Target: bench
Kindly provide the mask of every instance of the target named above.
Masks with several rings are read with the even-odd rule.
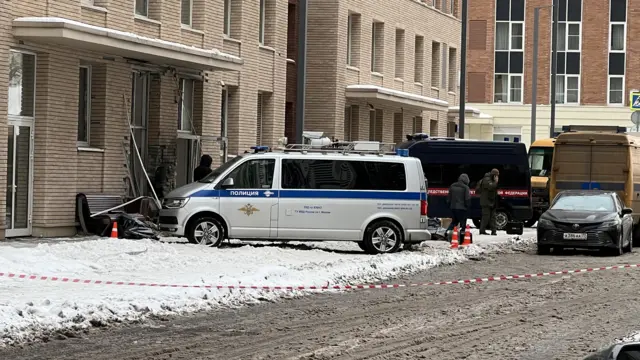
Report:
[[[76,197],[77,208],[76,209],[77,217],[82,229],[86,233],[90,233],[103,236],[106,236],[110,230],[120,214],[126,213],[124,197],[119,195],[105,194],[100,193],[92,194],[79,193]],[[144,216],[138,213],[127,213],[130,215],[144,221]]]

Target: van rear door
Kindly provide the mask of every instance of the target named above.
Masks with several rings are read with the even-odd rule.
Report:
[[[560,144],[556,143],[556,150],[554,156],[554,166],[553,171],[555,178],[556,195],[559,191],[571,189],[595,189],[616,191],[624,198],[625,187],[629,174],[629,150],[628,146],[609,144],[604,144],[596,142],[573,141],[569,140]]]

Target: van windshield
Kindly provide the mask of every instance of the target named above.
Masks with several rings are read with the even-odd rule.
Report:
[[[207,176],[197,182],[206,183],[211,183],[215,181],[215,179],[240,160],[242,159],[242,155],[238,155],[220,166],[207,175]]]
[[[530,166],[531,176],[549,176],[551,171],[553,152],[553,147],[532,147],[529,151],[529,162]]]

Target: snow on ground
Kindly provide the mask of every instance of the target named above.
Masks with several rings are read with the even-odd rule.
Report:
[[[223,248],[211,248],[175,242],[166,237],[162,242],[147,240],[131,240],[100,238],[34,241],[11,241],[0,244],[0,272],[109,281],[202,285],[314,286],[372,283],[442,265],[458,263],[483,253],[493,252],[500,248],[495,244],[521,244],[530,240],[534,235],[529,228],[524,236],[474,236],[474,245],[464,250],[455,251],[448,249],[448,243],[440,241],[426,241],[418,250],[373,256],[364,254],[354,242],[274,243],[243,243],[235,241]],[[166,288],[68,283],[0,277],[0,345],[31,340],[51,332],[105,325],[111,322],[140,320],[150,315],[170,315],[220,307],[233,307],[265,300],[273,301],[280,297],[297,296],[304,292],[286,292],[228,289]]]

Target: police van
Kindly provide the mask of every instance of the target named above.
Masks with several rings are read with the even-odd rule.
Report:
[[[401,246],[407,247],[431,238],[427,225],[427,185],[420,160],[409,156],[407,150],[385,151],[386,144],[375,142],[343,142],[317,147],[306,145],[290,145],[274,151],[262,146],[253,147],[253,153],[240,155],[225,163],[205,178],[172,191],[164,199],[159,218],[159,228],[176,236],[185,237],[192,243],[218,247],[224,239],[291,241],[355,241],[365,251],[372,254],[396,252]]]

